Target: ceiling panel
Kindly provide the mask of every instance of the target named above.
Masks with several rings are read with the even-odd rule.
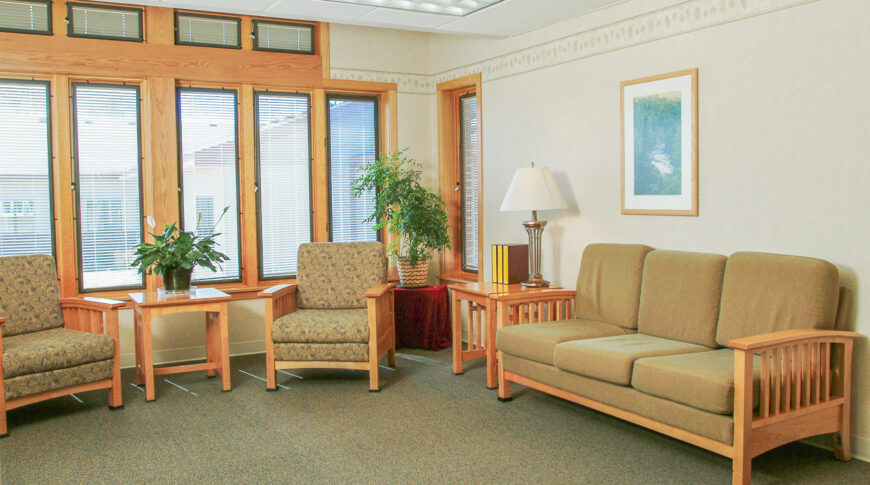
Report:
[[[602,7],[620,3],[627,0],[504,0],[476,12],[461,17],[345,3],[323,0],[96,0],[195,10],[303,20],[321,21],[442,33],[504,37],[515,35],[572,18]],[[449,0],[427,0],[433,2],[443,2]]]

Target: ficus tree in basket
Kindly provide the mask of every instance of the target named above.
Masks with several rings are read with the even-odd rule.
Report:
[[[438,194],[429,191],[420,184],[422,171],[419,163],[405,155],[405,149],[395,153],[384,155],[360,168],[360,174],[352,186],[352,196],[357,198],[374,192],[374,210],[365,221],[373,223],[373,230],[385,229],[398,236],[387,247],[387,252],[395,258],[413,265],[429,260],[432,252],[451,247],[449,236],[448,216],[446,210],[447,205]]]

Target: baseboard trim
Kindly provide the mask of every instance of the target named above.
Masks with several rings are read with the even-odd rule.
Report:
[[[159,350],[153,351],[153,356],[155,365],[167,364],[197,360],[202,360],[205,356],[205,345],[192,347]],[[229,345],[229,351],[231,356],[237,356],[261,353],[265,352],[265,340],[252,340],[254,341],[232,342]],[[125,353],[121,355],[121,368],[130,368],[135,367],[135,353]]]

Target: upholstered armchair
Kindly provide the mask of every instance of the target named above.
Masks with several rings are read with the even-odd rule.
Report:
[[[60,298],[55,262],[51,255],[0,257],[0,381],[0,438],[7,435],[6,411],[26,405],[69,394],[109,388],[109,409],[122,408],[120,373],[118,310],[125,302],[94,298]]]
[[[395,366],[394,284],[387,283],[387,262],[382,244],[377,242],[358,243],[310,243],[299,246],[297,261],[297,283],[274,286],[258,294],[265,300],[265,330],[267,377],[267,391],[277,391],[277,369],[326,368],[361,369],[369,371],[369,391],[379,392],[378,364],[386,353],[389,366]]]

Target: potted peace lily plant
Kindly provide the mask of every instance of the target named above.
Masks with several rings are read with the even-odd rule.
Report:
[[[404,150],[384,156],[361,167],[359,177],[353,182],[352,195],[357,198],[374,192],[374,211],[365,221],[374,223],[373,229],[378,230],[385,228],[396,236],[387,247],[387,253],[397,261],[401,287],[422,287],[427,285],[429,262],[434,251],[450,248],[448,217],[445,203],[440,196],[424,188],[420,183],[422,170],[419,163],[405,156]]]
[[[215,249],[215,238],[221,233],[214,233],[204,236],[197,235],[197,231],[203,215],[199,214],[197,218],[197,229],[191,232],[182,230],[174,223],[164,225],[163,234],[150,233],[154,238],[154,243],[140,243],[135,252],[136,258],[130,266],[139,266],[139,273],[162,275],[166,292],[189,292],[192,272],[196,266],[206,267],[214,271],[229,257]],[[216,227],[230,207],[225,207],[220,217],[214,225]],[[154,217],[148,216],[148,225],[154,229]]]

